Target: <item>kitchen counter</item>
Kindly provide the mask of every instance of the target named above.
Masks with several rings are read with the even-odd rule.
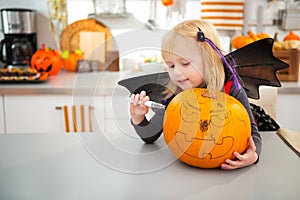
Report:
[[[278,88],[278,93],[281,94],[300,94],[300,83],[299,81],[297,82],[281,82],[282,86],[283,87]]]
[[[109,95],[113,93],[118,94],[124,92],[124,88],[118,85],[117,86],[117,81],[126,78],[148,74],[144,72],[140,71],[123,70],[125,71],[113,72],[108,71],[102,72],[78,73],[62,72],[55,76],[50,76],[48,80],[44,82],[40,83],[23,83],[25,84],[18,83],[0,84],[0,94],[20,95],[25,94],[86,94]],[[282,82],[282,87],[278,88],[278,94],[300,94],[300,82]]]
[[[151,145],[145,145],[139,139],[120,133],[115,133],[113,137],[108,138],[99,133],[65,134],[0,134],[0,199],[44,200],[107,199],[192,199],[277,199],[299,199],[300,193],[299,187],[300,183],[300,158],[273,132],[263,132],[262,135],[264,143],[259,163],[242,169],[231,171],[225,171],[218,169],[203,169],[191,167],[176,160],[166,147],[162,139]]]
[[[135,71],[123,70],[125,71],[113,72],[108,71],[92,72],[79,73],[65,72],[61,72],[57,75],[51,76],[47,80],[43,82],[31,83],[0,83],[0,94],[20,95],[31,94],[63,94],[63,95],[76,93],[77,94],[87,95],[91,94],[104,95],[109,95],[113,92],[117,94],[125,89],[117,84],[118,80],[134,76],[146,74],[140,71]]]

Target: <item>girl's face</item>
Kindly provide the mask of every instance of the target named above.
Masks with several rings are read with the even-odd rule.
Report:
[[[165,61],[167,65],[167,69],[171,80],[179,87],[183,90],[199,87],[205,87],[206,84],[204,80],[204,63],[200,56],[196,53],[191,53],[183,52],[179,54],[181,55],[172,54],[166,58],[165,57]],[[188,54],[189,55],[184,55],[184,54]]]

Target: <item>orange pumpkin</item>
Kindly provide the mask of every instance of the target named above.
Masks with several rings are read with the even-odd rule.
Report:
[[[251,37],[243,35],[238,35],[240,36],[237,36],[234,38],[233,39],[231,42],[232,47],[238,49],[243,47],[255,41],[251,38]]]
[[[67,53],[69,54],[63,59],[64,64],[64,68],[66,71],[75,72],[77,70],[77,66],[78,60],[80,60],[84,58],[82,52],[78,50],[79,51],[75,51],[71,53]]]
[[[262,33],[259,33],[256,35],[259,39],[270,38],[272,37],[268,34],[264,32],[260,32]]]
[[[168,106],[165,113],[163,130],[166,143],[173,154],[181,161],[189,165],[202,168],[214,168],[218,167],[228,159],[234,159],[233,151],[242,153],[246,150],[249,138],[251,134],[251,129],[250,120],[247,112],[243,105],[236,99],[222,92],[217,92],[214,97],[209,97],[207,89],[194,88],[186,90],[175,96]]]
[[[300,36],[296,34],[292,31],[290,31],[289,34],[288,34],[284,37],[283,41],[294,40],[300,40]]]
[[[162,0],[162,4],[165,6],[169,6],[173,4],[173,0]]]
[[[31,59],[31,67],[37,70],[38,72],[43,73],[47,73],[50,75],[54,75],[58,74],[61,70],[63,66],[63,62],[61,58],[60,54],[57,50],[53,50],[48,48],[45,48],[45,45],[42,45],[42,48],[36,51],[33,55]]]
[[[249,37],[253,39],[253,41],[261,40],[260,39],[254,32],[250,30],[248,33]]]

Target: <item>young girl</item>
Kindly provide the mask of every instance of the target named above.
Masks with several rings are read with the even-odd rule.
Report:
[[[232,67],[225,59],[219,49],[220,45],[217,31],[209,24],[204,21],[198,20],[190,20],[181,23],[174,27],[164,38],[162,44],[162,55],[164,60],[167,65],[167,70],[171,81],[168,87],[170,91],[166,96],[167,102],[170,102],[173,93],[177,94],[184,90],[192,88],[207,88],[210,92],[217,91],[225,92],[239,100],[245,107],[249,115],[251,123],[251,136],[248,141],[248,147],[245,153],[241,154],[234,152],[236,159],[234,160],[227,159],[221,166],[222,169],[230,170],[244,167],[258,162],[258,158],[261,150],[262,140],[253,118],[247,96],[244,90],[241,86],[235,73]],[[154,110],[155,114],[149,121],[146,116],[149,108],[143,104],[148,100],[150,100],[145,91],[138,94],[132,94],[131,98],[132,102],[130,106],[131,122],[139,136],[145,143],[153,143],[159,138],[162,132],[164,114],[165,110]]]

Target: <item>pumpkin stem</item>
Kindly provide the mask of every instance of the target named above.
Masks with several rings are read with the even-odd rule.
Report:
[[[274,41],[278,41],[278,33],[277,31],[274,35]]]
[[[259,40],[259,39],[255,33],[251,30],[249,32],[248,30],[248,35],[255,41]]]

